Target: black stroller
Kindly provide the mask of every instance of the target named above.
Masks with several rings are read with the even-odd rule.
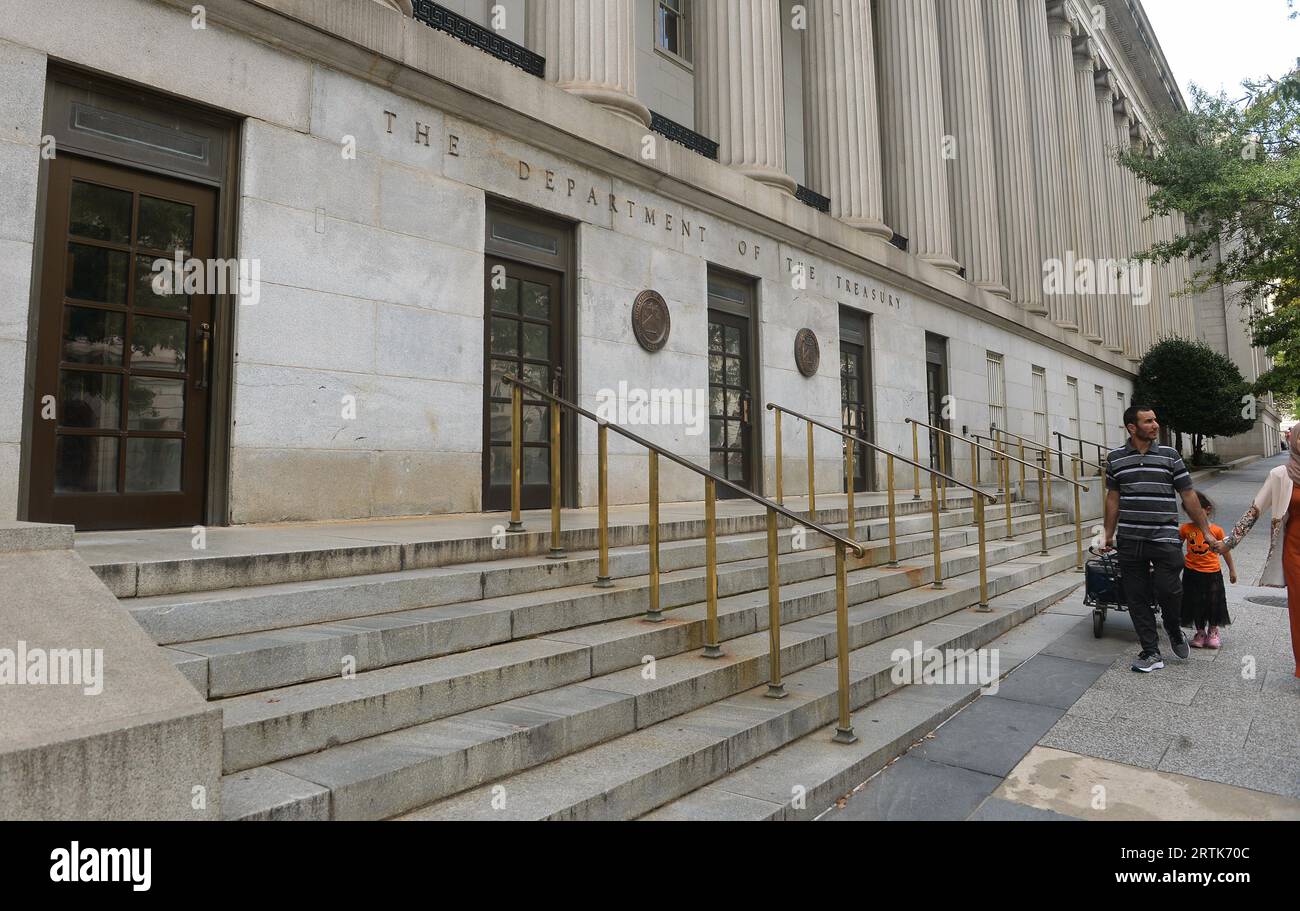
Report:
[[[1128,608],[1124,597],[1122,580],[1117,553],[1113,550],[1101,551],[1091,546],[1088,551],[1096,558],[1087,561],[1085,568],[1085,588],[1084,605],[1093,608],[1093,630],[1095,638],[1101,638],[1107,611],[1111,609],[1127,612]],[[1159,604],[1152,604],[1154,611],[1159,615]]]

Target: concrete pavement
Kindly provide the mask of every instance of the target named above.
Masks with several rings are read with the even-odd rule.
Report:
[[[1145,676],[1128,670],[1139,646],[1127,613],[1110,612],[1102,639],[1095,639],[1082,591],[1007,635],[1042,639],[1042,649],[1005,679],[996,693],[979,698],[821,818],[829,820],[874,819],[1300,819],[1300,679],[1295,678],[1284,590],[1253,587],[1268,553],[1268,526],[1260,524],[1235,553],[1240,585],[1227,586],[1232,625],[1225,630],[1222,650],[1194,650],[1188,661],[1177,661],[1166,646],[1166,668]],[[1269,471],[1285,458],[1280,456],[1200,482],[1200,487],[1217,505],[1214,522],[1229,529],[1247,507]]]

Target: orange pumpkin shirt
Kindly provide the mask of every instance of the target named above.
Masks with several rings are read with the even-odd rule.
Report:
[[[1221,572],[1219,557],[1207,544],[1200,528],[1193,523],[1184,523],[1179,530],[1180,539],[1187,542],[1185,558],[1185,568],[1204,573]],[[1217,525],[1211,525],[1211,532],[1217,540],[1225,540],[1225,531]]]

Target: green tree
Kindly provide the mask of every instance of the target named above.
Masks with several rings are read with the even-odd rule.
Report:
[[[1250,431],[1255,422],[1253,392],[1233,362],[1201,342],[1174,338],[1163,340],[1151,348],[1140,364],[1133,402],[1153,407],[1161,423],[1177,432],[1181,449],[1181,433],[1192,435],[1194,464],[1201,462],[1205,437],[1232,436]]]
[[[1155,213],[1184,212],[1189,220],[1189,234],[1170,242],[1156,244],[1140,256],[1161,263],[1187,255],[1198,268],[1188,293],[1222,284],[1232,288],[1247,317],[1255,344],[1268,350],[1277,365],[1254,386],[1255,394],[1273,392],[1292,397],[1300,388],[1300,60],[1296,69],[1281,77],[1245,82],[1245,97],[1230,100],[1226,94],[1212,95],[1193,86],[1191,110],[1166,118],[1160,126],[1164,146],[1152,157],[1124,151],[1119,160],[1155,189],[1149,200]]]

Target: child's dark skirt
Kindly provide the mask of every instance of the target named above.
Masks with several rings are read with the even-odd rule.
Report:
[[[1184,567],[1182,579],[1183,594],[1181,620],[1183,626],[1204,629],[1208,627],[1224,627],[1232,624],[1228,611],[1223,575],[1220,571],[1209,573],[1201,572]]]

